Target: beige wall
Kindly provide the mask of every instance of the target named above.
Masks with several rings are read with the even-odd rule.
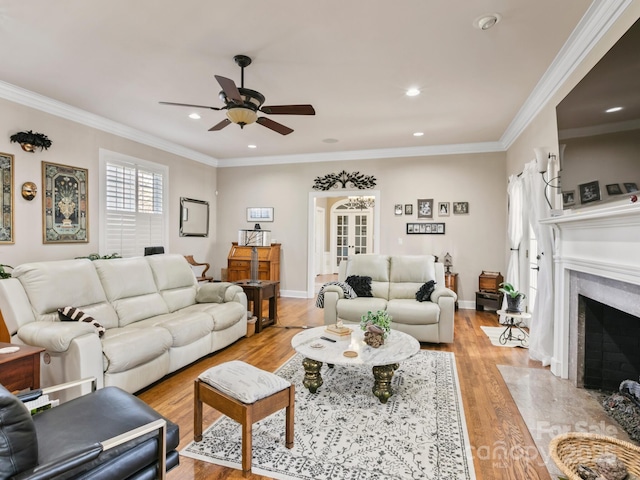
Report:
[[[316,177],[343,170],[376,176],[377,182],[376,189],[381,192],[380,211],[381,227],[380,252],[403,254],[434,254],[442,257],[448,250],[454,258],[454,271],[459,273],[459,292],[463,301],[474,301],[478,278],[482,270],[498,270],[504,272],[506,214],[505,153],[492,153],[406,158],[394,158],[363,161],[312,163],[306,164],[219,168],[218,172],[219,210],[218,214],[219,240],[218,258],[226,258],[231,242],[237,238],[237,230],[253,227],[245,221],[245,208],[251,206],[275,207],[274,222],[261,226],[272,230],[272,236],[282,244],[281,287],[285,292],[300,294],[306,291],[307,280],[308,218],[308,199]],[[467,201],[470,205],[469,215],[435,216],[433,221],[445,221],[446,235],[406,235],[406,222],[417,221],[416,202],[418,198],[433,198],[435,202]],[[394,216],[394,206],[398,204],[414,203],[414,215]]]
[[[169,166],[169,213],[170,217],[169,234],[169,251],[177,253],[194,254],[197,260],[213,261],[213,247],[215,240],[216,208],[215,186],[217,179],[215,168],[199,163],[37,110],[4,100],[0,100],[0,152],[14,154],[14,245],[0,244],[0,263],[12,265],[35,261],[66,259],[98,253],[99,229],[99,149],[102,148],[138,158],[163,164]],[[42,182],[41,161],[88,168],[89,186],[89,242],[70,244],[42,244]],[[179,200],[181,196],[211,201],[210,238],[179,237]],[[31,130],[46,134],[53,143],[48,150],[32,153],[24,152],[18,144],[10,142],[10,135],[23,130]],[[32,180],[38,187],[37,197],[31,201],[24,200],[20,193],[22,183]]]

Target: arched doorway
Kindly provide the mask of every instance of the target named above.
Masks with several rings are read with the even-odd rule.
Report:
[[[315,215],[317,204],[320,200],[340,197],[340,199],[350,196],[363,196],[363,190],[340,190],[338,191],[315,191],[309,192],[308,215],[307,282],[307,298],[313,298],[315,295],[314,287],[316,274],[322,272],[316,272],[315,263],[316,230],[316,220]],[[379,253],[380,243],[380,206],[381,196],[379,190],[366,190],[366,195],[374,197],[375,204],[372,208],[372,220],[369,228],[372,230],[372,249],[368,250],[368,253]]]

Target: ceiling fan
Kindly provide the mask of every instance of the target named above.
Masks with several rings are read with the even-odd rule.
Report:
[[[169,102],[158,102],[164,105],[182,106],[218,110],[226,110],[227,118],[210,128],[209,131],[219,131],[231,123],[238,124],[242,128],[246,125],[256,122],[285,136],[294,131],[290,128],[266,117],[258,117],[258,112],[273,115],[315,115],[315,111],[312,105],[307,104],[297,105],[285,105],[263,106],[265,98],[259,91],[244,88],[244,68],[251,64],[251,58],[244,55],[237,55],[233,57],[236,64],[241,67],[241,87],[237,87],[233,80],[215,74],[216,79],[222,88],[218,97],[225,103],[224,107],[218,107]]]

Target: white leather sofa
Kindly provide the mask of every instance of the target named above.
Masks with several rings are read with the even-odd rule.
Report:
[[[246,335],[247,315],[247,298],[241,287],[227,283],[198,284],[190,266],[182,255],[167,254],[120,259],[98,260],[79,259],[22,264],[13,270],[13,278],[0,280],[0,307],[13,342],[43,347],[45,351],[41,358],[41,383],[46,386],[95,375],[99,386],[118,386],[132,394],[166,375],[232,343]],[[72,321],[59,322],[58,307],[74,306],[91,316],[107,330],[101,338],[91,323]],[[197,303],[205,298],[217,300],[209,303]]]
[[[341,262],[338,277],[338,282],[344,282],[346,278],[352,275],[372,277],[371,288],[373,297],[345,298],[344,291],[339,285],[324,285],[324,324],[335,324],[338,318],[347,323],[359,323],[362,315],[370,311],[386,310],[392,317],[391,328],[410,334],[420,342],[441,343],[452,343],[454,336],[454,318],[456,293],[445,287],[443,264],[436,262],[433,255],[385,255],[368,254],[350,256],[347,261]],[[415,295],[422,285],[433,279],[436,285],[430,301],[418,302]]]

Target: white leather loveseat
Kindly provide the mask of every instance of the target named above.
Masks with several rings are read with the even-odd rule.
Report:
[[[190,266],[182,255],[167,254],[119,259],[97,260],[80,259],[23,264],[13,270],[13,278],[0,280],[0,307],[13,342],[43,347],[45,351],[41,358],[41,382],[45,386],[92,376],[97,377],[99,386],[117,386],[132,393],[160,379],[166,375],[234,342],[246,335],[247,315],[247,299],[241,287],[227,283],[211,283],[199,285]],[[106,329],[101,338],[91,323],[72,321],[59,321],[58,308],[74,306],[92,317]]]
[[[368,254],[350,256],[347,261],[341,262],[338,277],[338,282],[344,282],[351,275],[372,277],[371,286],[372,297],[345,298],[344,291],[339,285],[324,285],[324,324],[335,324],[338,319],[348,322],[359,323],[362,315],[370,311],[386,310],[392,317],[391,328],[410,334],[420,342],[441,343],[452,343],[454,336],[454,318],[456,295],[452,290],[445,288],[443,264],[436,262],[433,255],[401,255],[397,256]],[[416,300],[416,294],[422,285],[431,280],[437,282],[429,301],[420,302]]]

